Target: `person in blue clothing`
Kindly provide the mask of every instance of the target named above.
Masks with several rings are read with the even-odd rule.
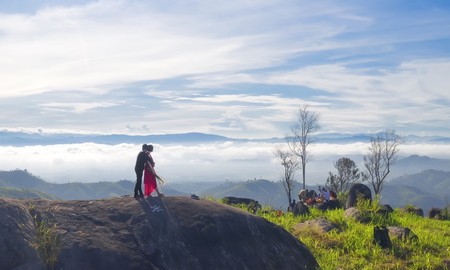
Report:
[[[150,147],[146,144],[142,144],[142,149],[137,156],[135,167],[136,178],[136,182],[134,190],[134,198],[138,199],[139,198],[143,198],[144,196],[142,189],[142,179],[145,166],[146,163],[150,161],[150,158],[148,154],[149,148]]]

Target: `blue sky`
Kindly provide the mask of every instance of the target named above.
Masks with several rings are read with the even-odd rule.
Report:
[[[320,115],[321,132],[370,133],[390,129],[401,135],[427,135],[450,136],[450,1],[303,1],[299,0],[179,1],[61,1],[18,1],[0,0],[0,130],[89,133],[154,134],[201,132],[237,138],[259,138],[282,137],[289,133],[299,106],[306,105]],[[0,169],[26,169],[51,181],[88,181],[134,179],[133,164],[140,145],[121,145],[73,144],[65,145],[18,147],[0,146]],[[261,177],[272,180],[278,179],[279,166],[273,155],[273,144],[227,143],[207,145],[155,145],[154,156],[161,174],[170,180],[252,179]],[[316,144],[310,148],[314,158],[307,171],[309,181],[323,183],[335,160],[342,155],[363,155],[367,150],[367,144],[337,145]],[[410,144],[401,147],[400,155],[418,154],[449,158],[450,145]]]
[[[357,133],[393,129],[402,134],[450,136],[450,49],[450,3],[446,1],[152,1],[2,1],[0,5],[0,105],[0,129],[8,129],[137,134],[181,133],[194,131],[217,134],[237,138],[262,138],[286,135],[295,119],[298,106],[305,104],[320,114],[321,132]]]

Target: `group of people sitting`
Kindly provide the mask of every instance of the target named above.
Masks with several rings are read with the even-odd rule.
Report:
[[[310,206],[311,205],[322,203],[331,200],[335,200],[337,199],[337,195],[334,191],[328,190],[324,187],[319,187],[319,194],[314,190],[303,189],[299,192],[298,196],[300,201]]]

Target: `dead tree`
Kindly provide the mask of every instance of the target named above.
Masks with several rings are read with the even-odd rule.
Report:
[[[398,147],[401,142],[402,138],[393,131],[386,131],[383,133],[378,134],[371,139],[371,145],[368,154],[364,156],[364,164],[367,171],[366,177],[368,182],[372,185],[375,195],[379,195],[382,189],[385,180],[387,176],[390,172],[391,166],[395,163],[396,159],[396,155],[399,151]]]
[[[292,135],[294,136],[287,136],[286,139],[288,143],[290,149],[295,155],[299,157],[301,162],[302,170],[303,189],[307,188],[306,187],[306,182],[305,178],[306,174],[306,165],[309,160],[308,146],[315,141],[311,134],[315,132],[320,129],[319,122],[319,117],[318,113],[308,110],[308,106],[304,105],[302,108],[300,105],[298,112],[298,121],[291,127]]]

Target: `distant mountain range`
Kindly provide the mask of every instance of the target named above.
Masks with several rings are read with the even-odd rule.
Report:
[[[12,171],[0,171],[0,197],[61,199],[67,200],[82,199],[97,199],[127,195],[131,196],[134,188],[134,182],[126,180],[115,182],[78,183],[53,184],[44,181],[25,170],[14,170]],[[420,206],[426,214],[430,208],[435,207],[442,208],[449,205],[450,181],[450,171],[426,170],[419,173],[411,174],[398,177],[386,183],[383,188],[381,202],[396,207],[402,207],[406,205]],[[242,197],[255,199],[263,205],[269,205],[276,209],[286,209],[288,204],[286,193],[281,182],[276,182],[261,179],[242,182],[199,182],[195,183],[189,182],[167,184],[163,190],[166,195],[185,195],[196,194],[204,197],[211,196],[218,199],[228,196]],[[298,182],[292,194],[292,199],[296,199],[301,186]],[[317,190],[317,186],[307,186],[307,188]]]
[[[413,205],[422,208],[426,214],[432,207],[443,208],[450,205],[450,171],[448,172],[433,170],[427,170],[422,172],[396,178],[386,183],[383,187],[380,203],[388,204],[394,207],[403,207],[407,205]],[[201,196],[211,196],[217,198],[221,198],[227,196],[233,196],[251,198],[256,200],[265,205],[270,205],[275,208],[283,210],[287,208],[287,195],[281,183],[261,179],[244,182],[229,182],[207,188],[201,191]],[[292,198],[298,200],[297,195],[302,185],[298,182],[292,194]],[[308,189],[317,190],[318,186],[307,186]],[[364,184],[371,188],[369,182]]]
[[[0,196],[19,198],[24,198],[26,193],[33,194],[28,197],[34,198],[36,197],[68,200],[91,199],[98,199],[128,195],[132,195],[133,193],[135,182],[124,180],[112,182],[82,183],[78,182],[59,184],[51,183],[47,182],[25,170],[13,170],[11,171],[0,171]],[[169,189],[164,192],[168,192],[172,195],[181,195],[184,193]]]
[[[412,155],[405,158],[398,160],[392,167],[392,174],[397,176],[401,176],[407,174],[417,173],[426,170],[435,170],[450,171],[450,160],[446,159],[431,158],[431,157],[426,156]]]
[[[127,143],[132,143],[141,144],[142,142],[163,143],[167,144],[176,143],[181,143],[218,142],[230,141],[239,142],[283,142],[285,138],[248,139],[239,139],[226,137],[218,135],[208,134],[195,132],[176,134],[144,135],[108,134],[107,135],[95,134],[50,133],[37,132],[33,133],[4,130],[0,132],[0,145],[20,146],[33,145],[49,145],[62,144],[85,143],[112,144]],[[316,136],[317,141],[323,143],[329,143],[342,144],[360,142],[370,142],[371,137],[375,134],[354,134],[329,133]],[[424,137],[411,135],[405,137],[406,141],[412,143],[422,143],[426,142],[433,143],[450,143],[450,138],[437,136],[428,136]]]

